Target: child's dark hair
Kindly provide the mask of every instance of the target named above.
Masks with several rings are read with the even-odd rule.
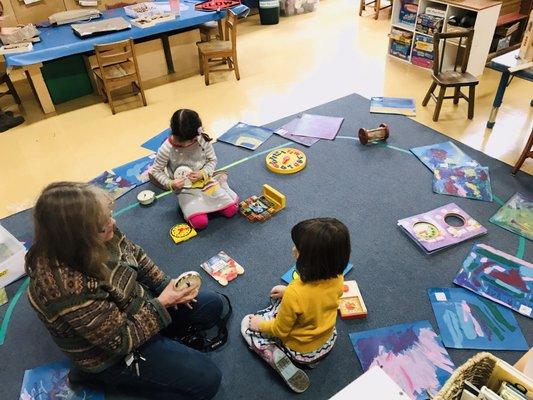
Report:
[[[177,140],[182,142],[193,139],[201,134],[206,141],[211,141],[211,138],[200,129],[202,126],[202,122],[197,112],[189,109],[179,109],[172,115],[170,123],[171,133]]]
[[[333,278],[341,274],[349,261],[351,249],[350,238],[348,228],[341,222],[334,218],[316,218],[302,221],[292,227],[291,236],[299,255],[296,264],[296,268],[303,282],[310,282],[320,280]]]

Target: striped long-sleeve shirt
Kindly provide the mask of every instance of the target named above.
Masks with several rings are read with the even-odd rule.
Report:
[[[190,146],[181,148],[172,146],[168,140],[163,143],[159,149],[150,174],[163,186],[168,188],[175,170],[181,166],[186,166],[190,168],[194,171],[198,170],[203,172],[208,176],[212,176],[215,170],[217,162],[217,158],[215,152],[211,143],[207,141],[199,134],[197,141]],[[167,167],[171,174],[171,178],[166,171]]]
[[[120,231],[116,230],[112,240],[106,243],[109,253],[107,265],[110,271],[109,277],[104,281],[99,281],[65,265],[53,265],[43,262],[31,272],[28,296],[31,304],[61,350],[82,370],[95,373],[102,371],[116,362],[148,340],[169,324],[171,319],[167,311],[154,296],[159,295],[171,279],[159,269],[148,257],[141,248],[129,241]]]

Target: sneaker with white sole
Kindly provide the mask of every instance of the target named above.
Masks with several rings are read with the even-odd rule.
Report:
[[[296,367],[285,353],[277,347],[273,347],[273,352],[272,357],[274,369],[278,372],[292,390],[297,393],[303,393],[309,387],[310,383],[308,376],[304,371]]]

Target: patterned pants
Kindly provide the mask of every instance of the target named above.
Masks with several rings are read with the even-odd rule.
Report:
[[[302,365],[314,366],[331,351],[335,343],[337,336],[336,328],[331,337],[318,349],[312,352],[303,353],[295,351],[283,345],[280,339],[259,332],[253,331],[249,329],[249,321],[250,315],[246,315],[241,322],[241,333],[250,348],[268,362],[271,363],[272,346],[277,347],[284,351],[291,360]],[[281,303],[280,299],[271,298],[272,304],[268,307],[255,313],[267,320],[274,319],[278,312],[279,307]]]

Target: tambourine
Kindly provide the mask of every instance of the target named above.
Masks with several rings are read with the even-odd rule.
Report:
[[[195,288],[197,291],[200,288],[202,281],[201,277],[199,273],[195,271],[189,271],[181,274],[176,280],[173,287],[177,290],[180,290],[188,288]]]

